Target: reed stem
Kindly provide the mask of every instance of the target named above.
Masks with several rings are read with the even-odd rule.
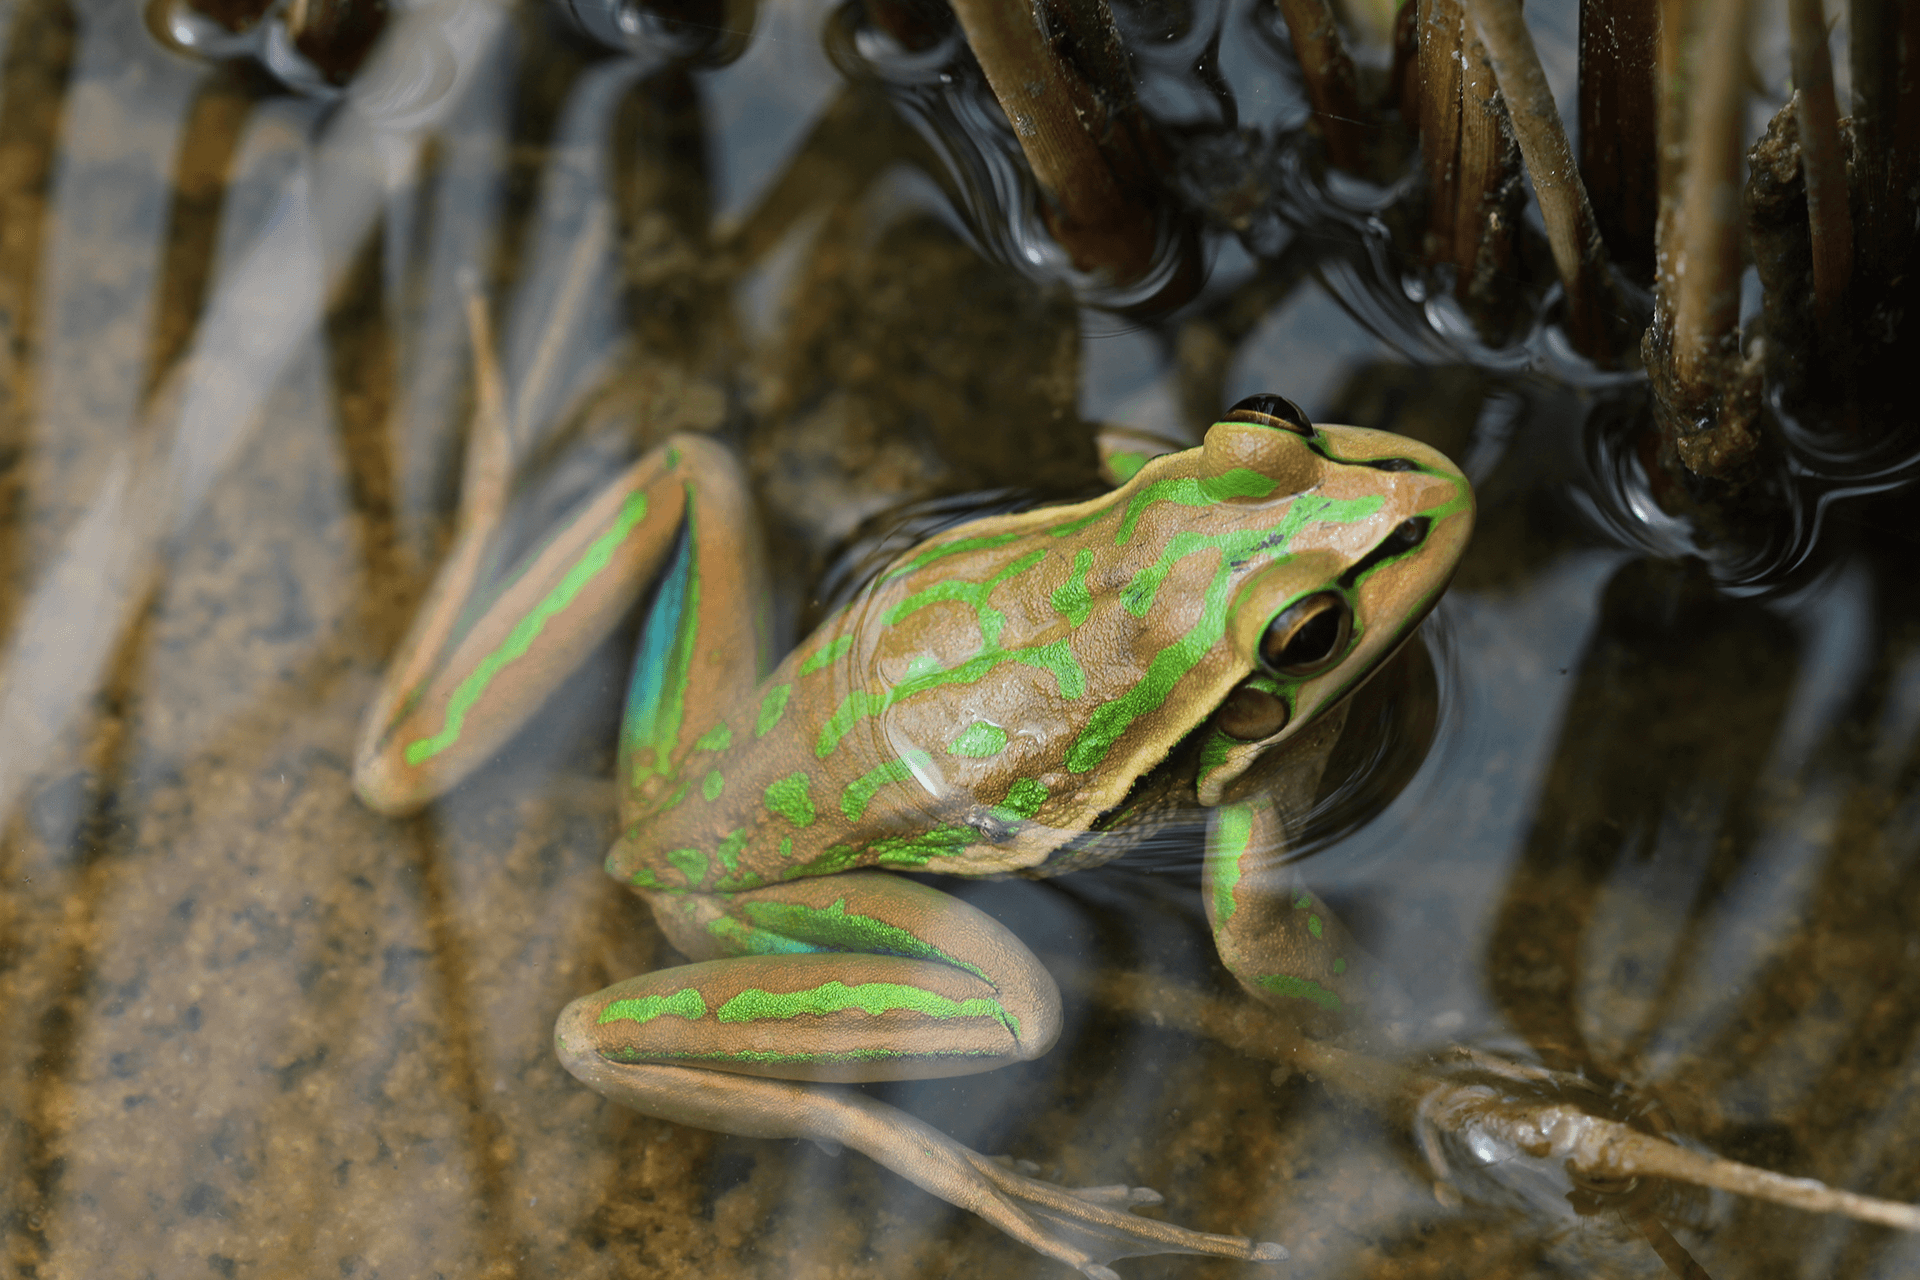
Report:
[[[1658,0],[1581,0],[1579,23],[1578,123],[1581,175],[1588,191],[1599,233],[1616,265],[1643,284],[1652,278],[1655,228],[1658,206],[1658,110],[1655,84],[1661,23]]]
[[[1155,201],[1141,198],[1150,186],[1138,130],[1128,126],[1136,111],[1128,79],[1096,85],[1058,47],[1054,32],[1070,23],[1039,0],[1031,5],[989,0],[954,0],[954,11],[1047,199],[1050,230],[1081,271],[1105,271],[1116,285],[1139,281],[1151,268],[1156,237]],[[1100,61],[1126,63],[1118,33],[1103,5],[1084,3],[1072,19],[1075,28],[1071,47]]]
[[[1337,169],[1356,174],[1365,172],[1366,162],[1363,128],[1368,119],[1359,96],[1354,66],[1345,46],[1328,0],[1275,0],[1285,22],[1313,110],[1315,123],[1325,144],[1328,162]]]
[[[1809,224],[1814,319],[1818,343],[1831,350],[1841,339],[1842,304],[1852,272],[1853,239],[1837,105],[1821,0],[1788,0],[1796,120]]]
[[[1684,389],[1704,399],[1711,391],[1727,358],[1737,353],[1742,257],[1743,120],[1747,66],[1749,0],[1714,0],[1702,44],[1702,58],[1687,131],[1687,165],[1681,213],[1681,253],[1674,310],[1674,373]]]
[[[1473,17],[1508,105],[1508,116],[1540,206],[1555,264],[1567,295],[1567,334],[1575,349],[1592,359],[1611,364],[1617,359],[1615,328],[1624,309],[1614,289],[1605,247],[1542,66],[1517,0],[1469,0]]]
[[[1472,32],[1459,0],[1419,0],[1420,137],[1429,190],[1426,244],[1429,262],[1451,265],[1457,270],[1455,291],[1483,331],[1497,341],[1516,293],[1519,212],[1524,196],[1520,180],[1520,154],[1485,46]]]

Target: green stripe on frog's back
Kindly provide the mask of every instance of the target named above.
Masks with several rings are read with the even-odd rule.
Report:
[[[906,678],[878,695],[856,688],[846,695],[821,727],[814,749],[818,758],[829,757],[854,724],[916,694],[946,685],[976,683],[1004,661],[1016,661],[1052,670],[1063,697],[1076,697],[1085,690],[1085,675],[1066,646],[1057,642],[1003,649],[999,641],[1007,616],[988,602],[993,590],[1029,575],[1057,553],[1038,548],[1015,559],[984,580],[938,579],[893,603],[880,616],[885,626],[893,628],[922,609],[948,603],[972,610],[981,640],[981,651],[953,668],[928,670]],[[974,540],[987,547],[1004,545],[1008,538],[985,538]]]
[[[628,785],[637,785],[653,775],[666,773],[682,727],[688,673],[698,637],[698,606],[702,589],[693,551],[699,532],[695,493],[688,485],[683,526],[668,569],[659,582],[642,631],[631,674],[621,732],[623,757],[633,762]]]
[[[1213,534],[1187,529],[1169,538],[1156,559],[1135,572],[1121,594],[1126,607],[1138,617],[1149,611],[1176,563],[1193,555],[1217,554],[1217,564],[1202,594],[1201,617],[1150,660],[1146,678],[1121,696],[1095,709],[1068,751],[1067,766],[1074,773],[1089,773],[1137,718],[1162,705],[1174,687],[1224,635],[1232,581],[1247,557],[1257,554],[1281,555],[1299,532],[1313,525],[1354,523],[1372,517],[1384,502],[1377,494],[1348,500],[1306,493],[1280,507],[1271,527],[1242,527]],[[1040,567],[1050,558],[1031,553],[1017,558],[985,581],[939,580],[907,593],[884,613],[889,626],[934,603],[953,604],[972,609],[982,638],[982,650],[951,667],[921,672],[877,693],[857,687],[845,695],[822,726],[814,748],[817,758],[827,759],[857,723],[921,693],[944,687],[979,683],[1010,661],[1054,670],[1061,695],[1071,700],[1085,692],[1084,671],[1068,640],[1000,647],[1006,615],[987,602],[992,591]],[[1205,480],[1180,476],[1141,485],[1118,516],[1114,545],[1126,543],[1146,512],[1155,505],[1204,508],[1227,496],[1264,496],[1276,483],[1258,472],[1237,470]],[[1066,588],[1048,594],[1056,612],[1075,634],[1094,612],[1082,607],[1081,592],[1094,562],[1083,548],[1052,553],[1066,558]],[[1011,537],[996,536],[972,540],[974,550],[1007,545]],[[1110,507],[1073,523],[1082,526],[1116,515]],[[934,557],[924,554],[910,564],[920,568]]]
[[[484,657],[450,695],[440,732],[408,743],[402,755],[408,764],[417,766],[458,742],[467,713],[483,699],[494,679],[531,648],[548,623],[562,615],[594,578],[606,570],[619,547],[645,519],[649,506],[644,494],[633,493],[624,500],[611,527],[592,542],[548,594],[517,623],[498,647]]]
[[[1260,552],[1283,555],[1296,536],[1311,525],[1351,524],[1370,518],[1385,501],[1376,494],[1354,499],[1338,499],[1302,493],[1286,506],[1279,522],[1271,528],[1242,528],[1218,534],[1182,532],[1168,539],[1155,562],[1140,569],[1121,595],[1129,611],[1144,615],[1179,559],[1217,550],[1219,562],[1201,594],[1201,612],[1191,627],[1153,655],[1142,678],[1120,696],[1097,707],[1066,753],[1068,771],[1085,774],[1098,766],[1112,746],[1140,717],[1163,707],[1176,686],[1225,635],[1234,579],[1248,557]]]

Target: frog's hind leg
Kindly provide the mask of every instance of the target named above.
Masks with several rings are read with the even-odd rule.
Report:
[[[363,724],[354,764],[355,789],[369,806],[386,813],[407,813],[447,790],[491,756],[660,580],[654,613],[670,615],[647,634],[667,638],[641,654],[657,679],[649,697],[631,698],[622,740],[623,777],[636,752],[651,760],[683,732],[684,708],[723,704],[725,692],[756,682],[764,661],[764,558],[744,478],[728,449],[700,436],[674,436],[651,451],[598,493],[497,582],[488,570],[507,500],[508,444],[498,396],[483,379],[482,402],[457,539]]]
[[[634,977],[575,1002],[560,1019],[610,1061],[671,1061],[741,1074],[804,1080],[877,1080],[940,1077],[983,1071],[1039,1056],[1052,1046],[1060,1027],[1060,999],[1053,978],[1018,938],[987,914],[929,886],[885,873],[862,872],[785,882],[729,896],[651,892],[655,915],[679,949],[701,961]]]
[[[725,956],[632,978],[571,1004],[555,1028],[559,1055],[569,1070],[602,1094],[650,1115],[743,1136],[807,1138],[850,1146],[957,1206],[976,1213],[1037,1250],[1107,1280],[1110,1260],[1131,1255],[1181,1252],[1269,1260],[1286,1256],[1277,1246],[1194,1231],[1134,1215],[1130,1207],[1159,1200],[1151,1190],[1123,1187],[1068,1189],[1023,1175],[884,1103],[814,1082],[947,1076],[986,1070],[1044,1052],[1059,1033],[1059,996],[1050,976],[1019,940],[984,913],[925,885],[877,872],[782,883],[723,899],[694,895],[649,894],[678,946],[697,956]]]

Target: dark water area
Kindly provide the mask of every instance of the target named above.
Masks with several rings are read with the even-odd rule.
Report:
[[[1452,587],[1406,653],[1362,694],[1299,848],[1301,872],[1372,953],[1404,1001],[1372,1049],[1419,1073],[1455,1070],[1464,1047],[1585,1078],[1615,1111],[1694,1149],[1900,1202],[1920,1199],[1920,627],[1911,420],[1870,441],[1820,439],[1789,422],[1759,517],[1707,531],[1666,513],[1644,466],[1645,384],[1570,353],[1544,275],[1525,281],[1510,331],[1490,341],[1406,255],[1411,176],[1368,185],[1325,173],[1279,20],[1245,7],[1119,6],[1146,112],[1179,143],[1154,271],[1126,289],[1075,267],[1051,237],[1016,142],[943,8],[912,6],[883,27],[856,6],[766,3],[716,26],[646,11],[457,3],[383,11],[384,53],[348,74],[363,27],[300,43],[265,18],[65,0],[0,1],[0,797],[0,1247],[14,1276],[1064,1276],[1072,1273],[856,1155],[692,1130],[618,1108],[569,1078],[551,1052],[554,1015],[577,995],[677,960],[643,904],[600,872],[616,828],[612,746],[633,628],[612,639],[496,761],[417,818],[379,818],[350,789],[355,730],[448,545],[474,398],[465,291],[487,299],[526,460],[520,540],[671,431],[712,432],[744,457],[773,550],[775,625],[810,617],[822,582],[899,510],[980,493],[1078,496],[1097,483],[1093,432],[1108,422],[1189,441],[1238,398],[1277,391],[1317,420],[1393,429],[1445,450],[1474,482],[1480,522]],[[1154,1186],[1170,1222],[1285,1244],[1286,1265],[1161,1256],[1119,1262],[1123,1277],[1669,1276],[1649,1220],[1716,1279],[1920,1275],[1920,1236],[1651,1179],[1612,1198],[1575,1189],[1552,1163],[1454,1133],[1111,998],[1116,973],[1178,1006],[1237,999],[1200,911],[1198,824],[1110,867],[1049,881],[940,882],[1024,937],[1061,981],[1067,1029],[1051,1055],[988,1075],[867,1087],[981,1152],[1006,1153],[1064,1184]],[[1571,5],[1528,12],[1557,89],[1571,83]]]

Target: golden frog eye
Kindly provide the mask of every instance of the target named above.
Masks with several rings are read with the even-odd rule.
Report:
[[[1228,410],[1221,421],[1255,424],[1288,431],[1309,438],[1313,438],[1314,430],[1310,421],[1301,409],[1291,401],[1274,394],[1260,394],[1241,400]]]
[[[1215,713],[1214,726],[1224,735],[1239,741],[1258,741],[1272,736],[1284,728],[1291,715],[1284,700],[1270,692],[1242,683],[1229,693]]]
[[[1314,674],[1340,656],[1345,650],[1351,627],[1351,612],[1345,598],[1337,592],[1324,591],[1299,600],[1275,616],[1269,623],[1260,641],[1260,658],[1264,665],[1277,674],[1296,677]]]

